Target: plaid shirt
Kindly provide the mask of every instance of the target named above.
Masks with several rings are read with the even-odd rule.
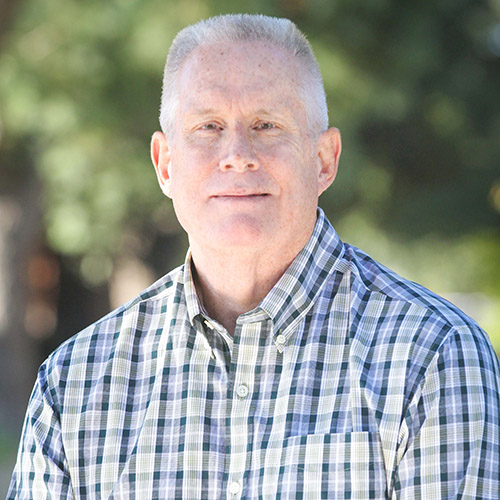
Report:
[[[134,299],[64,343],[42,364],[29,407],[8,499],[258,499],[500,499],[499,363],[484,332],[462,312],[422,287],[397,276],[354,247],[342,243],[320,210],[313,236],[260,306],[238,318],[234,338],[204,313],[194,290],[189,260]]]

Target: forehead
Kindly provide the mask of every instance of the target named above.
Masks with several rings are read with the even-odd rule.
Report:
[[[203,44],[194,49],[188,57],[185,64],[189,61],[193,64],[210,67],[215,67],[221,64],[225,64],[229,61],[235,63],[242,62],[246,65],[269,68],[275,67],[277,65],[289,68],[294,64],[295,60],[289,52],[271,42],[260,40],[255,40],[241,41],[222,42]]]
[[[300,75],[298,64],[294,57],[285,50],[267,42],[257,41],[232,42],[225,42],[200,46],[189,55],[178,74],[179,95],[184,104],[188,104],[214,94],[235,98],[246,98],[250,100],[274,101],[278,100],[284,102],[288,99],[297,100],[299,87],[301,83],[299,79]]]

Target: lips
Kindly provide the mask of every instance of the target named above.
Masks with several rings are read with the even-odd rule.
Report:
[[[267,192],[243,189],[230,189],[230,190],[218,192],[210,197],[222,200],[232,200],[236,201],[251,200],[255,200],[269,196],[271,194]]]
[[[269,196],[269,194],[265,193],[254,193],[250,194],[237,194],[239,195],[231,194],[224,194],[213,196],[216,198],[236,198],[234,199],[241,198],[255,198]]]
[[[243,190],[227,190],[229,191],[224,191],[216,193],[211,197],[232,197],[236,198],[240,197],[244,198],[245,197],[253,197],[266,196],[270,194],[266,192],[257,191]]]
[[[261,194],[235,195],[218,195],[211,198],[216,201],[223,202],[240,204],[241,203],[255,203],[265,199],[269,197],[270,195],[266,193]]]

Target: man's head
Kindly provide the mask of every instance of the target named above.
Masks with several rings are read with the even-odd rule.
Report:
[[[193,253],[233,251],[240,255],[250,252],[287,259],[296,255],[308,240],[314,227],[318,197],[331,183],[335,177],[340,151],[340,135],[337,129],[326,129],[326,105],[319,119],[316,105],[318,101],[310,98],[312,81],[320,87],[323,103],[324,95],[318,69],[309,46],[301,34],[301,50],[291,50],[290,44],[278,43],[273,39],[254,37],[256,21],[263,22],[261,16],[230,16],[231,23],[243,32],[228,41],[227,37],[218,40],[213,32],[211,41],[197,42],[184,51],[184,57],[169,55],[169,61],[176,59],[176,70],[166,68],[169,74],[166,95],[175,95],[174,99],[167,98],[167,106],[165,131],[153,134],[151,153],[161,188],[173,201],[177,217],[188,234]],[[293,24],[285,20],[276,20],[291,33],[300,34]],[[174,53],[181,50],[174,44]]]
[[[177,77],[178,72],[189,55],[199,46],[225,42],[234,43],[244,41],[260,41],[269,43],[290,53],[297,63],[300,71],[299,90],[306,106],[308,123],[312,134],[317,135],[328,127],[328,112],[325,93],[320,70],[310,45],[304,35],[291,20],[260,15],[233,14],[209,18],[187,27],[180,31],[171,45],[164,72],[162,100],[160,111],[160,122],[163,132],[169,135],[175,124],[175,117],[179,99]]]

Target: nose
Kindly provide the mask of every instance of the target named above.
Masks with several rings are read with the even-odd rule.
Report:
[[[259,167],[259,163],[252,144],[251,139],[246,131],[241,127],[228,134],[227,141],[224,147],[224,153],[219,163],[219,168],[223,171],[227,171],[231,170],[239,172],[244,172],[248,170],[257,170]]]

